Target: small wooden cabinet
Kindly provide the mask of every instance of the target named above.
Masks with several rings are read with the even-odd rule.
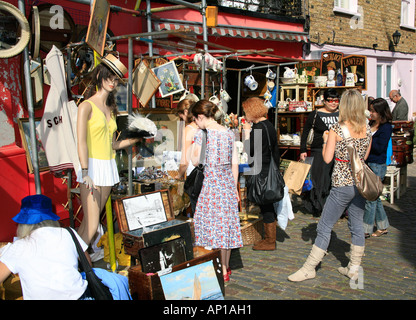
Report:
[[[289,98],[293,101],[307,101],[308,91],[308,84],[281,84],[280,87],[280,101],[286,101],[287,98]]]

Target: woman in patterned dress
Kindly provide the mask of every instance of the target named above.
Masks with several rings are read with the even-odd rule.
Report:
[[[367,159],[371,148],[371,131],[369,126],[366,122],[365,112],[366,106],[361,94],[356,90],[347,90],[342,95],[339,108],[339,123],[333,125],[328,133],[324,134],[323,157],[324,161],[329,164],[335,156],[335,162],[332,177],[332,187],[323,209],[322,215],[317,227],[317,237],[310,253],[302,268],[288,277],[288,280],[296,282],[314,278],[316,273],[315,269],[326,253],[330,240],[332,228],[344,211],[348,208],[348,224],[351,234],[351,250],[350,261],[347,267],[337,269],[340,273],[354,280],[358,278],[358,271],[364,251],[365,240],[364,235],[363,220],[365,204],[365,200],[358,191],[353,180],[346,140],[344,136],[342,126],[347,126],[354,146],[363,160]]]
[[[239,196],[237,191],[238,171],[237,155],[234,144],[235,137],[232,131],[220,125],[214,120],[214,116],[218,109],[216,105],[206,100],[202,100],[193,105],[192,112],[196,123],[200,129],[206,130],[206,145],[204,179],[202,189],[197,202],[194,217],[195,239],[195,245],[220,249],[221,255],[223,276],[225,281],[229,281],[230,270],[229,264],[231,249],[243,247],[238,207]],[[199,130],[195,135],[191,156],[192,163],[197,166],[200,158],[203,131]]]

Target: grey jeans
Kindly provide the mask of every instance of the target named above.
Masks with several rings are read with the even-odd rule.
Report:
[[[327,250],[330,241],[332,228],[347,208],[348,211],[348,224],[351,234],[351,243],[357,246],[365,246],[365,241],[363,223],[363,219],[365,204],[365,200],[359,193],[355,186],[346,186],[342,187],[332,187],[323,209],[322,215],[317,227],[317,237],[315,241],[315,245],[324,250]]]

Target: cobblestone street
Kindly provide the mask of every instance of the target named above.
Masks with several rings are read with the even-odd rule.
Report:
[[[316,235],[316,228],[319,218],[303,213],[301,206],[294,206],[295,219],[289,222],[285,232],[278,227],[277,236],[277,249],[273,251],[255,251],[249,246],[233,251],[231,258],[232,273],[230,282],[226,285],[225,300],[301,300],[305,299],[320,300],[412,300],[416,299],[416,182],[416,163],[408,165],[408,180],[406,192],[393,204],[383,201],[390,223],[387,234],[378,238],[372,237],[366,240],[365,254],[362,264],[363,272],[360,281],[350,283],[349,279],[337,272],[338,267],[347,265],[350,246],[350,235],[346,218],[341,218],[334,227],[328,253],[318,267],[316,278],[298,283],[288,282],[287,277],[301,267],[309,253]]]

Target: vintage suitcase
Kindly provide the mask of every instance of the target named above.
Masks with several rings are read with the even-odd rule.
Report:
[[[131,295],[134,300],[165,300],[162,284],[158,273],[146,273],[142,271],[142,267],[140,265],[136,265],[129,268],[128,272],[129,286]],[[222,269],[220,261],[220,251],[216,249],[214,250],[208,250],[202,247],[194,247],[193,252],[194,258],[191,260],[172,267],[170,272],[174,272],[209,261],[213,262],[215,273],[223,295],[225,297],[224,284],[224,280],[222,274]]]
[[[122,198],[115,201],[115,210],[117,215],[120,231],[123,235],[124,249],[126,253],[131,256],[133,265],[138,263],[139,255],[139,249],[181,237],[185,240],[187,260],[193,259],[193,238],[191,224],[184,220],[175,219],[171,198],[168,189],[151,192]]]

